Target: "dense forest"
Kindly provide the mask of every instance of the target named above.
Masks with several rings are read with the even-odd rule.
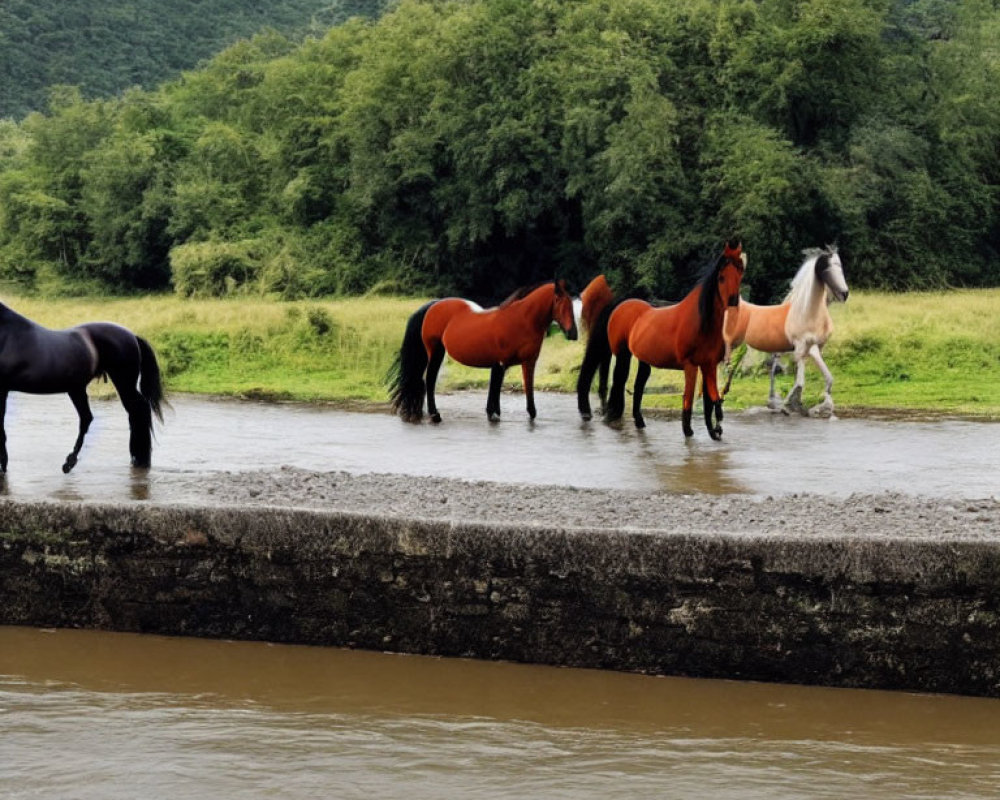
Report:
[[[745,281],[750,298],[767,302],[784,291],[805,247],[837,242],[853,286],[909,288],[1000,284],[1000,57],[1000,9],[990,0],[403,0],[377,20],[354,19],[301,41],[270,31],[240,42],[177,79],[110,98],[88,99],[76,88],[54,87],[47,110],[0,124],[0,278],[43,292],[164,290],[185,294],[274,293],[287,297],[373,291],[455,292],[483,300],[496,299],[516,286],[560,274],[578,285],[602,270],[621,288],[641,286],[662,297],[678,296],[729,234],[741,237],[751,260]]]
[[[387,0],[147,0],[105,0],[101,3],[58,0],[5,0],[0,6],[0,117],[21,118],[31,111],[44,110],[50,85],[76,84],[85,98],[108,97],[133,86],[151,88],[210,57],[237,40],[248,37],[267,27],[293,37],[319,32],[356,15],[376,17],[387,4]]]

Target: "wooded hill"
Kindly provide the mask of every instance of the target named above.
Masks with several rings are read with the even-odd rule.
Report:
[[[404,0],[376,21],[353,20],[300,43],[271,32],[236,44],[198,68],[154,89],[91,102],[75,91],[56,91],[48,111],[0,126],[0,276],[43,291],[173,289],[184,294],[272,292],[290,296],[382,290],[461,294],[489,301],[519,286],[559,274],[578,285],[603,270],[620,289],[641,285],[660,297],[678,297],[731,234],[741,236],[751,261],[745,280],[749,297],[765,302],[783,293],[806,247],[838,242],[852,286],[901,288],[1000,284],[1000,146],[1000,12],[990,0],[482,0]]]
[[[237,41],[269,27],[292,37],[321,32],[353,15],[376,16],[385,4],[384,0],[166,0],[103,0],[99,3],[61,0],[5,0],[0,5],[0,116],[19,119],[30,112],[46,108],[48,87],[64,83],[79,86],[85,99],[108,97],[132,86],[151,88],[210,57]]]

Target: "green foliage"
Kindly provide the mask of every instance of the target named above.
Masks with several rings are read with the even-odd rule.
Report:
[[[182,295],[274,294],[287,298],[386,291],[462,294],[484,302],[497,302],[516,287],[559,275],[579,288],[601,270],[619,291],[641,286],[658,296],[679,297],[727,236],[741,236],[749,258],[745,294],[764,303],[783,295],[806,247],[838,242],[853,286],[904,288],[1000,284],[1000,156],[995,142],[1000,118],[1000,11],[988,0],[950,4],[927,0],[537,0],[402,0],[374,22],[358,19],[320,29],[300,43],[274,29],[240,41],[156,89],[134,89],[111,99],[85,100],[92,89],[51,88],[48,111],[0,125],[0,277],[46,292],[93,286],[114,292],[172,288]],[[217,0],[198,14],[235,9],[235,3]],[[86,31],[104,17],[69,16]],[[14,2],[5,13],[24,22],[25,6]]]
[[[0,6],[0,117],[19,117],[44,108],[46,88],[54,84],[77,84],[87,98],[108,97],[138,84],[149,89],[210,57],[240,38],[249,36],[267,26],[290,35],[319,31],[355,15],[376,16],[386,6],[385,0],[176,0],[166,3],[150,0],[106,0],[100,3],[82,3],[59,0],[5,0]]]

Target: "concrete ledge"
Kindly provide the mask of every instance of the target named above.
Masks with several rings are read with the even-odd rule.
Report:
[[[325,645],[703,677],[1000,696],[1000,546],[995,542],[942,542],[881,538],[720,535],[502,527],[292,510],[78,505],[0,502],[0,624],[73,627]]]

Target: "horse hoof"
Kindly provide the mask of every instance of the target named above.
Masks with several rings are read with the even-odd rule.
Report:
[[[643,418],[639,417],[635,419],[635,424],[636,428],[641,429],[645,428],[646,424]]]
[[[489,422],[494,423],[499,422],[501,418],[500,414],[496,412],[492,412],[487,414]]]
[[[592,417],[593,416],[589,413],[585,413],[587,414],[581,414],[581,419],[586,422],[587,422],[591,421]]]
[[[435,424],[441,423],[442,419],[439,413],[435,412],[430,417],[430,421]]]
[[[709,433],[712,439],[717,441],[722,439],[722,430],[721,426],[717,426],[717,427],[709,429]]]
[[[62,470],[64,474],[68,474],[73,468],[74,464],[68,461],[62,465]]]

